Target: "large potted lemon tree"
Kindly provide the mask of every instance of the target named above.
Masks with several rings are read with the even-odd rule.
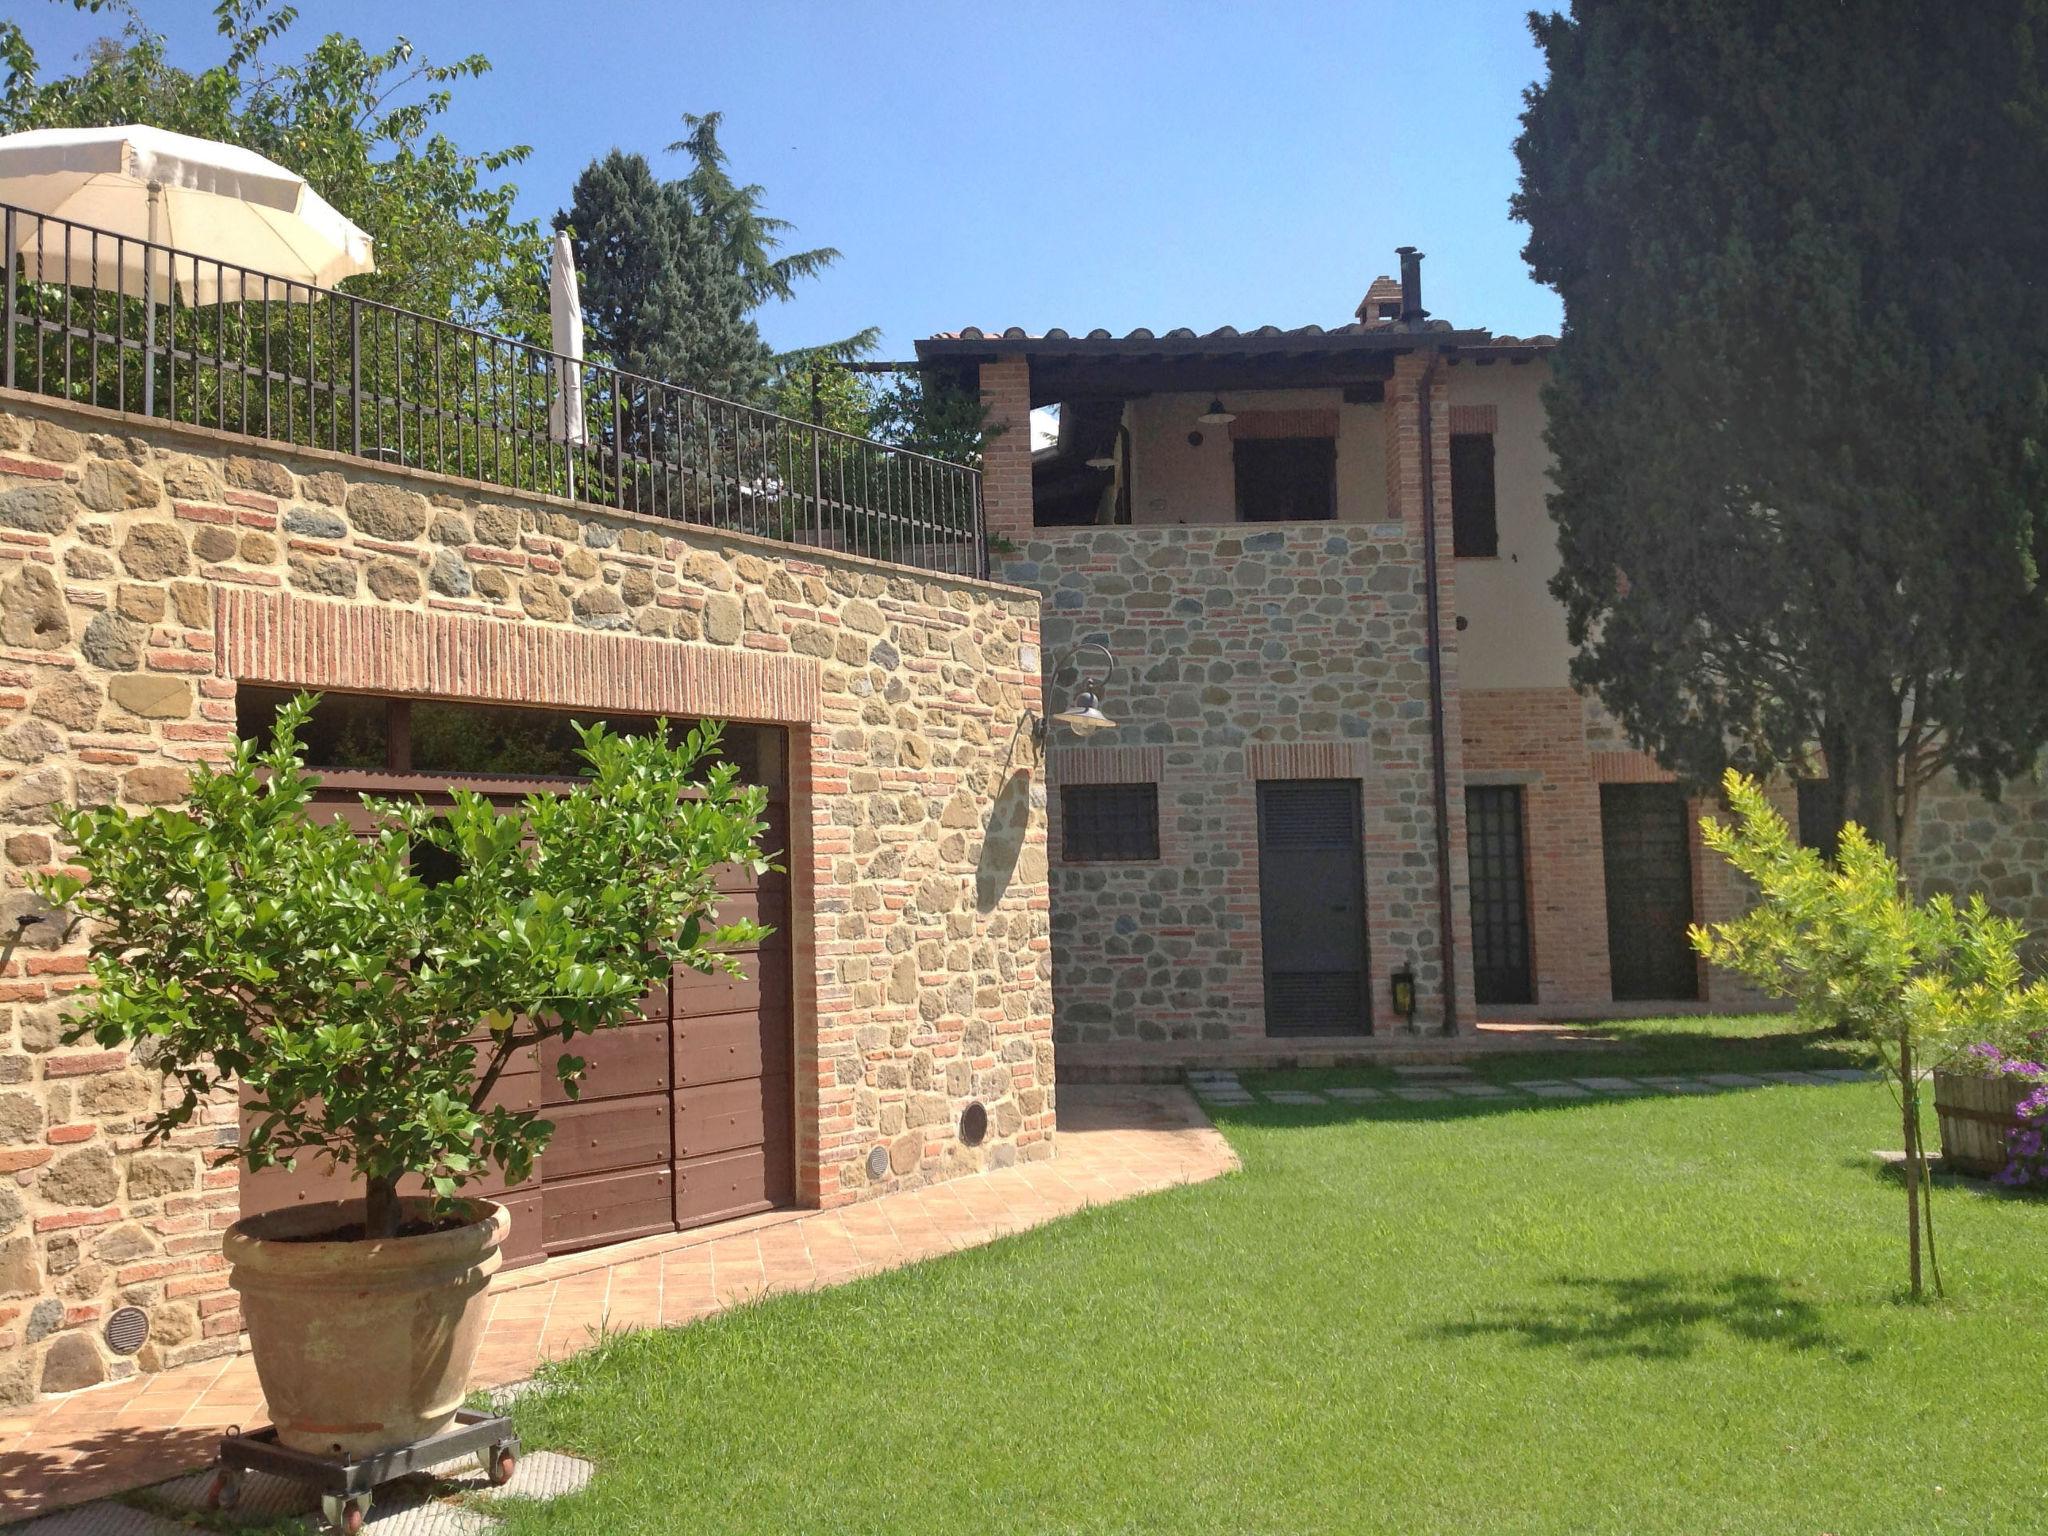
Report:
[[[60,814],[74,872],[41,880],[40,893],[88,935],[93,989],[83,994],[73,1036],[133,1049],[166,1083],[149,1135],[162,1138],[239,1092],[243,1108],[236,1157],[250,1170],[308,1159],[352,1171],[362,1197],[244,1218],[224,1236],[259,1375],[283,1444],[353,1457],[422,1439],[449,1424],[465,1393],[482,1323],[480,1299],[510,1226],[506,1208],[463,1191],[492,1168],[522,1180],[553,1130],[538,1113],[490,1102],[500,1075],[525,1052],[624,1023],[673,966],[735,969],[726,951],[761,936],[752,923],[716,924],[716,870],[729,862],[762,867],[763,796],[717,756],[717,727],[625,737],[595,725],[581,730],[588,774],[576,788],[502,812],[476,793],[455,793],[452,806],[369,799],[375,828],[367,837],[314,810],[297,739],[315,701],[303,696],[281,710],[269,743],[242,742],[224,766],[194,772],[188,804],[137,814],[109,806]],[[569,1049],[551,1053],[571,1094],[583,1062]],[[422,879],[420,848],[438,849],[446,879]]]

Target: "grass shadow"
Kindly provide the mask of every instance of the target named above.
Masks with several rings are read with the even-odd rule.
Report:
[[[1733,1272],[1718,1278],[1658,1272],[1634,1277],[1558,1276],[1553,1283],[1560,1290],[1553,1304],[1508,1307],[1473,1321],[1438,1325],[1427,1332],[1437,1338],[1510,1337],[1533,1349],[1562,1349],[1594,1358],[1625,1358],[1665,1362],[1687,1360],[1716,1333],[1748,1342],[1778,1345],[1800,1353],[1833,1349],[1846,1364],[1867,1363],[1867,1350],[1840,1351],[1840,1342],[1823,1324],[1819,1310],[1780,1281],[1755,1273]]]

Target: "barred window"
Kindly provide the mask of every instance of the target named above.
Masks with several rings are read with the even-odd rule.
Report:
[[[1068,862],[1122,862],[1155,861],[1160,857],[1157,784],[1065,785],[1061,790],[1062,833],[1062,858]]]

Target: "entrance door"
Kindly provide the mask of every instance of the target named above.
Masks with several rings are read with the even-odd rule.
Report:
[[[1480,1005],[1527,1003],[1533,1001],[1523,836],[1523,790],[1518,786],[1474,786],[1467,789],[1467,833],[1475,997]]]
[[[1261,931],[1264,956],[1266,1032],[1269,1036],[1340,1035],[1371,1032],[1370,995],[1365,919],[1360,788],[1353,780],[1274,780],[1257,783],[1260,861]]]
[[[1686,932],[1692,920],[1689,823],[1683,790],[1675,784],[1610,784],[1601,786],[1602,823],[1612,995],[1615,1000],[1692,1000],[1698,997],[1697,963]]]

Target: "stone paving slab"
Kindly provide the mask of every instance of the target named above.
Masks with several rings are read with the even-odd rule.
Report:
[[[1431,1102],[1448,1101],[1452,1095],[1442,1088],[1422,1086],[1410,1087],[1397,1087],[1391,1090],[1393,1096],[1408,1102]]]
[[[1358,1087],[1336,1087],[1325,1090],[1329,1098],[1343,1102],[1367,1102],[1384,1099],[1385,1095],[1381,1090],[1370,1087],[1356,1086]]]
[[[1758,1076],[1742,1073],[1723,1072],[1700,1074],[1700,1080],[1719,1088],[1751,1088],[1764,1086],[1764,1079]]]
[[[1273,1104],[1293,1106],[1320,1105],[1327,1102],[1323,1095],[1315,1092],[1296,1090],[1270,1090],[1265,1095],[1266,1099]]]
[[[1516,1082],[1511,1086],[1535,1097],[1549,1099],[1588,1099],[1594,1096],[1593,1090],[1575,1083],[1560,1081],[1531,1081]]]
[[[1793,1070],[1777,1070],[1758,1073],[1769,1084],[1801,1086],[1822,1086],[1828,1081],[1812,1072]]]
[[[1458,1064],[1431,1065],[1397,1065],[1391,1069],[1395,1075],[1407,1080],[1418,1081],[1473,1078],[1474,1074],[1469,1066]]]
[[[1588,1076],[1572,1079],[1579,1085],[1600,1093],[1615,1094],[1641,1094],[1649,1091],[1644,1083],[1633,1078],[1608,1076]]]
[[[1859,1068],[1834,1068],[1832,1069],[1815,1069],[1812,1075],[1826,1081],[1849,1083],[1877,1081],[1881,1074],[1874,1070]]]
[[[8,1529],[9,1536],[192,1536],[187,1527],[167,1519],[120,1504],[105,1501],[41,1517]]]
[[[1444,1085],[1451,1094],[1467,1098],[1500,1098],[1513,1096],[1511,1090],[1496,1084],[1480,1082],[1451,1082]]]

